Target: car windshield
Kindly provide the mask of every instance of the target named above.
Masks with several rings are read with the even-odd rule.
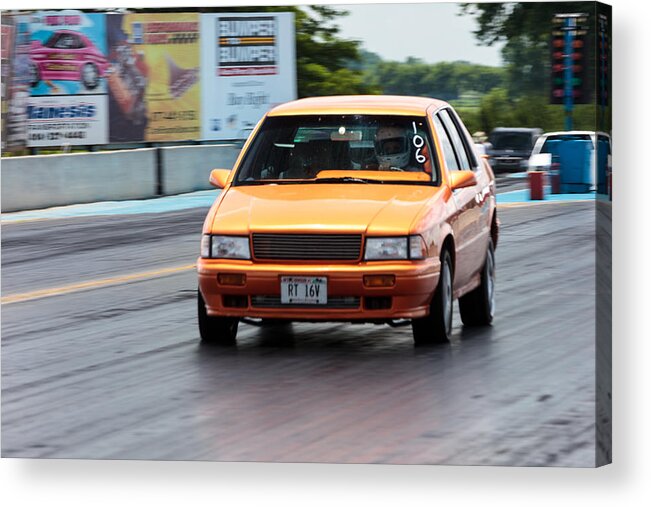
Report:
[[[433,146],[425,117],[370,115],[300,115],[290,116],[267,117],[249,148],[235,179],[235,185],[275,183],[327,183],[331,182],[354,183],[411,183],[430,184],[438,182]]]
[[[56,49],[77,49],[81,47],[78,38],[72,34],[64,33],[54,33],[44,44],[45,47]]]
[[[532,138],[531,134],[523,132],[498,132],[491,135],[489,140],[495,150],[506,150],[508,149],[516,151],[527,151],[532,149]]]

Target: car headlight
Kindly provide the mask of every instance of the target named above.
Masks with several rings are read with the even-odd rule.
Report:
[[[395,260],[418,259],[424,259],[427,254],[427,248],[422,238],[417,235],[406,237],[397,237],[367,238],[366,243],[365,260]]]
[[[245,236],[225,236],[203,235],[201,241],[201,258],[219,258],[242,259],[251,259],[249,243],[249,238]]]

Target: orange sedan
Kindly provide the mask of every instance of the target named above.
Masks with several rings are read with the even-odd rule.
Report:
[[[343,96],[302,99],[279,106],[265,115],[247,141],[232,171],[216,169],[210,175],[211,184],[223,189],[205,219],[197,268],[199,277],[198,314],[200,333],[203,342],[226,344],[234,343],[241,318],[292,321],[333,321],[411,324],[416,344],[447,341],[451,335],[453,302],[457,298],[463,325],[487,325],[492,322],[494,309],[495,250],[498,237],[494,177],[489,164],[475,153],[472,140],[455,111],[445,102],[426,98],[391,96]]]

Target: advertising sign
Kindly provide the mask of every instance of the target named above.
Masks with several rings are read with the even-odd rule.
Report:
[[[72,145],[88,145],[103,144],[107,142],[107,125],[105,112],[107,108],[107,95],[70,95],[68,96],[50,96],[30,97],[26,111],[28,126],[28,134],[29,146],[34,147]]]
[[[106,78],[109,67],[107,56],[105,24],[105,15],[70,10],[66,11],[42,11],[30,16],[30,78],[31,96],[56,95],[106,94]]]
[[[203,112],[201,133],[203,139],[217,140],[245,138],[264,113],[276,105],[296,98],[296,85],[294,19],[293,13],[230,13],[226,14],[205,14],[201,15],[202,95]]]
[[[12,58],[14,46],[15,34],[14,30],[13,17],[2,15],[1,34],[0,55],[1,59],[0,63],[1,79],[1,115],[2,149],[5,149],[8,106],[8,102],[11,76],[10,71],[10,65]]]
[[[71,10],[56,11],[40,11],[29,15],[29,45],[25,62],[17,64],[20,79],[28,83],[30,95],[24,102],[22,109],[26,121],[27,145],[33,147],[104,144],[108,142],[107,131],[107,79],[110,69],[107,53],[105,15]]]
[[[29,77],[30,73],[30,60],[28,55],[30,46],[29,20],[27,16],[3,16],[3,22],[11,26],[3,26],[2,42],[3,60],[2,66],[3,92],[3,115],[2,150],[23,149],[27,144],[27,127],[26,108],[30,93]],[[6,56],[9,61],[4,61]]]
[[[113,14],[107,16],[109,57],[113,70],[109,78],[110,142],[145,141],[170,141],[200,138],[199,25],[199,15],[192,13],[176,13],[172,14]]]

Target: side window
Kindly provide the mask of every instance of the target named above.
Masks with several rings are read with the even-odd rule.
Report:
[[[480,167],[479,161],[477,157],[474,145],[474,141],[472,137],[464,125],[460,118],[458,113],[452,110],[448,110],[450,116],[454,122],[465,146],[471,167],[476,168]]]
[[[459,170],[459,165],[453,149],[452,144],[442,123],[438,116],[434,116],[433,120],[436,132],[441,144],[441,148],[443,153],[448,170]]]
[[[456,125],[451,118],[448,111],[444,110],[439,114],[442,120],[454,146],[456,152],[459,159],[460,168],[464,170],[470,170],[471,166],[465,147]]]

